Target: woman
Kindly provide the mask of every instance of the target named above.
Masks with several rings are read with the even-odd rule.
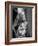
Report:
[[[17,38],[21,38],[26,36],[25,33],[26,35],[26,30],[27,26],[26,28],[27,24],[27,23],[24,10],[23,8],[19,8],[17,10],[18,12],[17,16],[14,22],[14,29],[15,27],[14,31],[16,32],[16,36]]]

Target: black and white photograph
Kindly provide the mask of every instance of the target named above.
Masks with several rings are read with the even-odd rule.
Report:
[[[12,11],[11,24],[11,28],[12,34],[12,38],[19,38],[28,37],[32,37],[32,7],[14,7],[12,6],[11,12]]]
[[[6,2],[5,5],[5,11],[6,9],[5,13],[6,17],[5,15],[5,26],[6,24],[5,28],[6,32],[5,30],[5,43],[8,44],[15,44],[28,43],[32,43],[37,42],[37,4],[35,3],[30,3],[16,2]]]

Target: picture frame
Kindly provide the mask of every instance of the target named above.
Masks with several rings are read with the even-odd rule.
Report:
[[[9,45],[10,44],[36,43],[37,42],[37,4],[36,3],[25,3],[25,2],[11,2],[11,1],[7,1],[7,2],[5,2],[5,44]],[[15,33],[12,32],[12,29],[16,29],[14,28],[14,24],[16,24],[17,22],[14,21],[14,15],[16,15],[16,13],[17,13],[17,17],[16,18],[17,20],[16,21],[18,21],[18,19],[17,19],[20,13],[21,15],[23,15],[24,18],[23,19],[25,20],[25,22],[27,21],[29,24],[28,24],[28,28],[27,31],[29,32],[27,34],[26,36],[22,36],[22,33],[21,33],[21,36],[20,33],[18,34],[16,33],[16,35],[15,35]],[[24,17],[24,15],[26,15],[26,17]],[[12,33],[14,34],[14,35],[12,35]],[[24,12],[26,13],[24,14]],[[12,24],[14,22],[14,24]],[[19,28],[17,30],[19,30]],[[18,35],[17,37],[16,35]],[[13,12],[16,11],[16,12]],[[10,19],[13,18],[13,19]],[[20,19],[21,20],[22,18]],[[23,9],[25,9],[23,10]],[[31,18],[29,19],[29,18]],[[11,29],[11,28],[13,28]],[[22,12],[23,11],[23,12]],[[18,12],[18,13],[17,12]],[[23,14],[22,14],[23,13]],[[29,15],[29,16],[28,16]],[[25,18],[25,19],[24,19]],[[26,20],[25,20],[26,19]],[[13,22],[12,22],[13,21]],[[19,23],[18,23],[19,24]],[[21,24],[22,24],[22,23]],[[27,24],[27,23],[26,23]],[[20,27],[20,26],[19,26]],[[16,27],[17,28],[17,27]],[[19,35],[20,35],[20,36]],[[12,37],[13,36],[13,37]],[[20,38],[21,37],[21,38]]]

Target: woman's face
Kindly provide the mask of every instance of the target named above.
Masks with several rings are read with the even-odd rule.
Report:
[[[19,27],[18,28],[18,32],[20,36],[24,36],[26,32],[26,28],[24,23],[21,23]]]

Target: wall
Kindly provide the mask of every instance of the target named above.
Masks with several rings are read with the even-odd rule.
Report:
[[[5,2],[5,0],[0,0],[0,46],[5,46],[5,3],[4,2]],[[38,23],[38,0],[14,0],[14,1],[17,1],[18,2],[19,1],[19,2],[30,2],[30,3],[33,2],[33,3],[37,3],[37,23]],[[13,45],[13,46],[38,46],[38,43],[30,43],[30,44],[18,44],[18,45]],[[38,24],[37,24],[37,39],[38,39]],[[10,0],[13,1],[13,0]],[[10,1],[8,0],[8,1]],[[12,46],[10,45],[10,46]],[[7,0],[6,0],[7,1]],[[37,41],[38,41],[38,40]],[[7,45],[6,46],[7,46]]]

